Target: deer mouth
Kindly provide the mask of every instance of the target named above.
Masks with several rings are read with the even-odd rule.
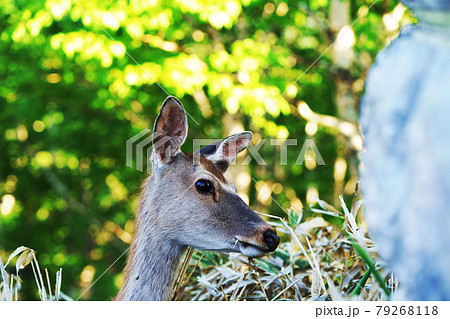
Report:
[[[242,241],[238,239],[237,239],[236,248],[238,248],[239,252],[247,257],[254,258],[263,256],[270,252],[270,251],[258,245],[246,241]]]

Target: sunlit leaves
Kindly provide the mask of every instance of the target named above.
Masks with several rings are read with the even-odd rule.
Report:
[[[112,198],[117,201],[120,201],[125,199],[128,193],[127,189],[125,187],[119,180],[115,175],[111,174],[109,175],[108,175],[106,179],[106,183],[110,189]]]
[[[230,0],[213,2],[208,0],[193,0],[189,1],[177,0],[178,5],[182,11],[192,13],[198,14],[199,20],[207,22],[216,29],[227,28],[231,28],[236,21],[242,9],[240,1],[234,0]]]
[[[161,80],[166,86],[174,88],[177,96],[182,97],[185,93],[193,94],[195,89],[198,89],[204,86],[208,81],[207,71],[208,71],[207,65],[195,55],[188,55],[181,53],[176,57],[168,58],[164,61],[163,70],[164,70],[161,74]]]
[[[36,167],[49,168],[53,163],[54,162],[53,157],[51,153],[47,151],[41,151],[37,153],[32,162],[32,164]]]
[[[102,67],[107,67],[111,66],[114,57],[123,57],[125,53],[123,44],[110,40],[106,35],[102,34],[99,35],[92,32],[82,31],[77,32],[71,32],[66,34],[60,33],[51,37],[51,45],[54,50],[62,49],[68,58],[73,58],[76,53],[79,54],[80,58],[85,61],[95,58],[100,62]]]
[[[47,0],[45,4],[45,6],[51,13],[56,21],[60,21],[69,11],[74,3],[70,0]]]

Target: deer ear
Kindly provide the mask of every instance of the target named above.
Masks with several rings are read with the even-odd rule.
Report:
[[[239,152],[243,151],[249,145],[251,141],[253,136],[252,132],[246,131],[228,137],[223,140],[209,145],[204,147],[195,153],[198,155],[201,155],[215,163],[218,168],[223,172],[225,172],[229,166],[237,156]]]
[[[153,133],[153,147],[152,160],[155,167],[157,168],[168,162],[179,150],[186,138],[188,127],[186,114],[182,104],[178,99],[170,95],[163,103],[159,114],[155,122]]]

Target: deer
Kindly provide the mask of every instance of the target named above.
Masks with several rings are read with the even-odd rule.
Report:
[[[235,252],[250,258],[260,257],[276,250],[280,240],[274,228],[265,221],[240,198],[236,191],[236,187],[224,176],[226,170],[240,152],[247,148],[252,139],[252,133],[247,131],[236,134],[202,148],[193,154],[179,150],[187,138],[188,124],[185,109],[177,98],[170,96],[164,100],[154,125],[151,161],[153,166],[153,171],[142,184],[138,210],[136,216],[135,232],[124,272],[123,284],[115,300],[137,300],[164,301],[170,298],[175,275],[184,252],[190,246],[196,249],[223,252]]]

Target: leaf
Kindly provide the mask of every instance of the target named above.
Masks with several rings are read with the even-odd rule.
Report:
[[[311,211],[317,213],[324,215],[327,215],[335,217],[341,219],[345,219],[340,214],[333,212],[323,210],[314,208],[311,208]]]
[[[306,234],[315,228],[326,227],[330,224],[321,217],[316,217],[311,219],[310,219],[302,223],[297,227],[295,231],[297,235],[301,236]]]
[[[334,285],[333,280],[329,277],[327,273],[325,273],[323,274],[327,281],[329,289],[329,294],[332,300],[335,301],[345,301],[345,299],[339,291],[339,289]]]
[[[236,272],[229,268],[225,267],[221,267],[217,266],[216,268],[220,273],[221,275],[227,279],[234,277],[239,277],[239,273]]]
[[[290,265],[286,267],[282,267],[282,268],[279,273],[280,274],[285,275],[289,275],[291,274],[293,270],[291,265]]]
[[[324,201],[320,199],[316,198],[316,200],[320,207],[327,211],[332,212],[334,212],[340,215],[342,215],[336,208]]]
[[[311,268],[311,267],[308,261],[307,261],[303,259],[299,258],[295,260],[294,263],[300,270],[305,270]]]
[[[208,292],[211,296],[215,296],[220,293],[216,288],[216,287],[209,282],[207,278],[207,277],[202,274],[201,277],[197,277],[200,284],[204,285]]]
[[[275,260],[269,259],[271,260],[273,264],[278,265],[280,269],[285,261],[286,263],[290,262],[290,255],[281,249],[280,248],[273,252],[273,256],[280,257],[278,258],[282,260]]]
[[[252,279],[248,279],[246,280],[242,280],[237,282],[233,284],[229,287],[225,289],[224,290],[225,294],[227,294],[227,295],[236,290],[245,286],[247,286],[251,284],[256,284],[257,282],[256,280]]]
[[[279,271],[275,266],[263,259],[258,259],[258,266],[263,269],[270,273],[277,275]]]
[[[17,248],[9,257],[5,265],[3,266],[6,267],[8,265],[12,258],[13,258],[22,252],[28,249],[30,249],[30,248],[23,246],[21,246]]]
[[[33,251],[32,249],[28,249],[23,252],[17,260],[16,265],[16,270],[17,276],[20,269],[24,269],[33,259]]]

